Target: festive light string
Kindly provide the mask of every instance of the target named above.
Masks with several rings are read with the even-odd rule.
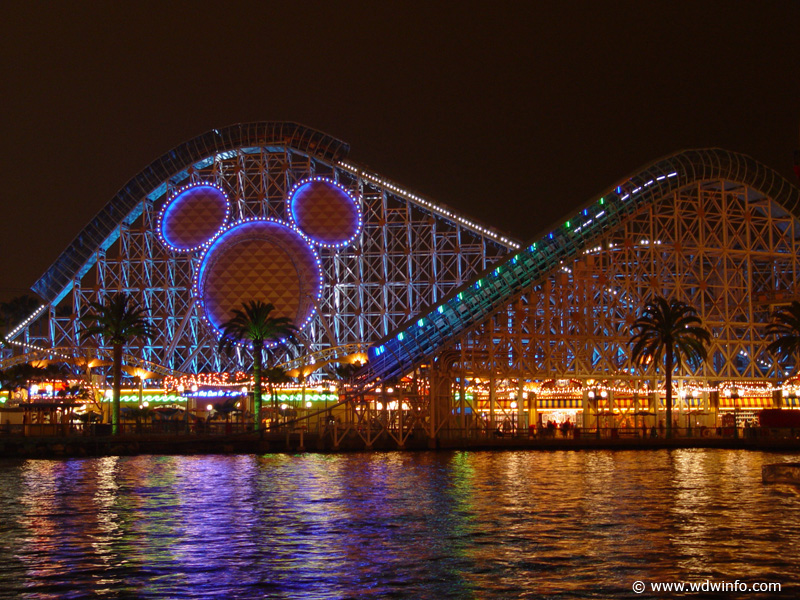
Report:
[[[359,175],[381,186],[390,190],[396,194],[428,208],[437,213],[457,221],[461,224],[466,226],[493,239],[497,240],[514,249],[519,249],[520,245],[503,236],[497,234],[490,230],[440,207],[433,203],[424,199],[419,196],[401,188],[387,180],[381,178],[360,169],[343,161],[339,161],[338,165],[356,175]]]
[[[317,286],[308,315],[302,323],[297,325],[297,330],[302,330],[311,320],[315,316],[319,302],[322,296],[324,284],[322,263],[311,239],[290,224],[281,220],[271,218],[249,217],[238,221],[218,232],[210,242],[202,257],[200,265],[193,278],[193,294],[201,311],[201,317],[204,323],[218,336],[222,335],[220,329],[212,323],[206,311],[203,293],[206,282],[204,276],[210,256],[217,251],[217,244],[222,244],[228,235],[239,235],[242,226],[248,224],[256,226],[261,225],[275,225],[299,236],[306,245],[304,249],[309,251],[315,264],[317,275]],[[265,348],[272,348],[279,342],[265,342]],[[246,344],[235,342],[238,346],[252,348],[252,344]],[[244,234],[250,234],[246,230]],[[224,245],[222,250],[224,254]]]
[[[604,391],[620,394],[633,394],[644,395],[652,393],[665,394],[667,389],[663,387],[652,389],[648,387],[642,388],[637,388],[609,385],[597,385],[589,384],[585,386],[577,385],[566,386],[546,387],[550,383],[544,382],[540,384],[526,383],[523,388],[523,393],[531,393],[545,397],[571,395],[582,395],[583,392],[594,391],[600,392]],[[706,393],[719,392],[723,393],[727,390],[736,389],[740,397],[745,396],[758,396],[771,395],[774,391],[793,390],[800,396],[800,386],[786,383],[778,386],[743,384],[732,382],[725,382],[716,387],[708,386],[689,386],[673,388],[675,398],[679,397],[683,394],[689,396],[695,393]],[[488,383],[481,381],[476,385],[470,384],[466,386],[467,391],[489,393]],[[514,395],[518,394],[518,387],[496,387],[496,393]]]
[[[354,241],[361,231],[363,226],[362,213],[358,202],[351,192],[337,182],[327,177],[317,176],[301,180],[293,186],[288,195],[289,211],[289,218],[294,227],[306,237],[311,242],[322,247],[329,248],[341,248],[349,244]],[[324,242],[302,231],[302,226],[297,219],[295,214],[297,195],[303,187],[315,182],[325,183],[332,186],[338,191],[342,192],[356,210],[356,217],[357,225],[354,232],[348,239],[334,243]]]
[[[185,375],[178,377],[169,376],[163,379],[164,385],[167,389],[176,389],[181,385],[187,389],[194,385],[198,385],[222,387],[249,384],[252,380],[249,376],[240,370],[232,374],[226,372],[220,373],[202,373],[191,375]],[[230,379],[233,374],[233,380]]]
[[[53,356],[57,356],[66,360],[70,360],[72,357],[69,356],[62,353],[54,352],[50,349],[45,348],[31,344],[23,342],[19,342],[15,340],[9,340],[9,343],[14,345],[18,347],[32,349],[36,351],[43,352],[50,352]]]
[[[163,244],[172,250],[178,252],[190,252],[207,248],[212,242],[226,227],[231,211],[229,198],[226,192],[216,184],[202,181],[189,184],[174,192],[170,199],[163,206],[159,213],[156,230],[159,238]],[[221,223],[214,233],[210,235],[206,241],[191,247],[180,247],[175,245],[168,240],[164,230],[164,219],[169,209],[191,199],[190,191],[202,188],[209,188],[221,194],[225,209],[225,213]],[[185,198],[182,197],[186,194]]]
[[[34,312],[15,328],[8,333],[6,337],[10,342],[10,338],[13,337],[25,327],[39,316],[47,307],[46,303],[37,308]]]
[[[202,373],[194,375],[185,375],[177,378],[170,376],[163,379],[163,384],[166,389],[177,389],[182,386],[186,389],[190,389],[194,386],[221,387],[236,387],[249,386],[253,384],[253,377],[241,371],[238,371],[232,374],[223,372],[219,373]],[[330,380],[322,380],[312,385],[306,386],[306,389],[318,389],[336,387],[337,382]],[[273,384],[273,387],[279,389],[300,389],[299,384],[287,383],[282,384]]]

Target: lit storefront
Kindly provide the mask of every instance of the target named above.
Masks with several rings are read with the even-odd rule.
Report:
[[[525,383],[521,407],[517,401],[517,389],[498,384],[493,410],[490,393],[480,381],[466,387],[468,411],[472,409],[487,422],[504,423],[534,423],[539,427],[545,427],[551,422],[559,427],[566,422],[581,428],[649,429],[665,427],[666,413],[666,395],[664,389],[652,390],[645,387],[636,388],[604,382],[569,380],[546,380],[542,382]],[[703,387],[682,381],[675,384],[672,407],[673,423],[678,428],[698,431],[736,424],[740,427],[757,425],[760,410],[773,408],[800,409],[800,386],[773,387],[769,382],[760,385],[723,382],[715,387]],[[459,391],[454,390],[454,406],[458,405]]]

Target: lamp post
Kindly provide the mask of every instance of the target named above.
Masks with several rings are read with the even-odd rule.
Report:
[[[692,407],[689,407],[688,414],[688,435],[692,437],[692,430],[693,426],[692,419],[693,421],[692,414]],[[693,400],[693,404],[696,404],[700,395],[699,391],[695,389],[691,393],[691,395]]]
[[[608,392],[605,390],[601,390],[599,391],[595,388],[589,390],[588,397],[590,400],[594,400],[595,404],[596,420],[596,437],[599,438],[600,436],[600,409],[599,404],[600,398],[605,398],[608,396]]]
[[[241,391],[242,395],[242,399],[237,406],[240,410],[239,411],[239,426],[240,430],[243,430],[244,424],[243,426],[244,416],[246,410],[248,399],[248,390],[247,386],[242,386]]]
[[[144,403],[143,396],[143,393],[144,377],[140,374],[138,377],[138,396],[140,408]]]
[[[680,402],[680,406],[678,407],[679,411],[685,409],[687,401],[687,390],[682,387],[678,391],[678,397]],[[674,417],[674,421],[679,423],[680,412],[677,417]],[[674,432],[673,435],[677,435]]]
[[[608,396],[608,392],[605,390],[601,390],[599,394],[601,399],[605,400]],[[606,419],[606,423],[608,426],[608,419]]]
[[[185,430],[188,434],[188,419],[189,401],[186,397],[186,406],[185,410],[184,419]],[[185,388],[183,384],[179,384],[177,387],[177,391],[180,397],[183,397],[183,395]]]

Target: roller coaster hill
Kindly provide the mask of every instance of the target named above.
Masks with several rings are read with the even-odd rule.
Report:
[[[524,436],[543,422],[568,422],[580,431],[609,435],[655,428],[664,417],[664,374],[630,364],[630,326],[653,293],[681,300],[694,307],[713,337],[706,362],[675,373],[676,414],[687,435],[749,424],[762,408],[797,406],[796,365],[778,362],[766,349],[769,312],[797,298],[800,190],[774,171],[747,156],[719,149],[683,150],[637,170],[525,244],[347,160],[348,144],[294,123],[255,123],[213,130],[166,153],[125,185],[32,288],[45,302],[9,335],[2,368],[24,361],[64,361],[80,369],[102,392],[109,349],[82,337],[78,319],[89,303],[123,290],[144,307],[159,335],[127,347],[127,368],[166,390],[247,388],[226,373],[248,370],[251,359],[245,347],[230,357],[216,352],[219,331],[231,309],[250,299],[265,299],[300,326],[301,352],[297,356],[278,346],[265,351],[265,361],[302,378],[299,385],[281,387],[263,420],[268,427],[318,434],[334,446],[395,447],[499,436]],[[344,381],[333,378],[338,364],[367,363]]]

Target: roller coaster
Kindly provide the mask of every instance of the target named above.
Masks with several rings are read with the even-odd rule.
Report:
[[[399,446],[411,430],[423,430],[432,440],[464,427],[471,408],[466,386],[482,384],[494,415],[496,403],[515,398],[517,424],[534,419],[535,402],[523,402],[527,392],[553,381],[566,381],[585,398],[592,384],[647,393],[652,408],[660,377],[628,363],[627,343],[633,318],[654,292],[692,304],[714,335],[709,359],[695,371],[678,375],[679,385],[693,385],[707,396],[721,385],[777,385],[797,375],[795,364],[779,364],[766,351],[764,329],[770,309],[800,297],[797,291],[800,190],[771,169],[746,156],[716,148],[682,151],[654,162],[621,179],[555,225],[544,228],[525,244],[347,160],[347,143],[294,123],[255,123],[211,131],[168,152],[128,182],[33,286],[44,306],[9,335],[10,346],[25,350],[21,355],[4,348],[2,368],[24,360],[104,361],[109,351],[82,337],[78,321],[87,304],[117,291],[129,292],[146,310],[159,333],[154,340],[139,340],[126,353],[127,365],[161,375],[231,370],[250,361],[244,348],[231,359],[217,353],[214,313],[227,303],[281,289],[286,310],[303,322],[304,357],[292,356],[277,348],[267,352],[270,364],[319,373],[367,347],[368,362],[348,384],[344,406],[353,431],[389,431]],[[256,266],[242,262],[242,248],[254,249]],[[250,279],[247,275],[265,263],[277,265]],[[389,385],[398,400],[388,416]],[[179,247],[184,238],[198,235],[200,242]]]

